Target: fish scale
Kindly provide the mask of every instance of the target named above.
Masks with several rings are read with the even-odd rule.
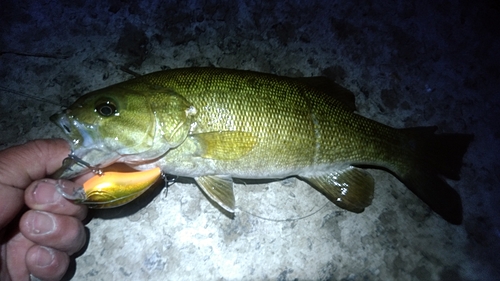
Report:
[[[220,83],[210,82],[210,77],[217,80],[218,75],[212,75],[210,69],[203,74],[197,73],[190,75],[200,77],[205,82],[199,87],[191,87],[194,79],[188,76],[178,75],[187,79],[180,81],[176,78],[172,84],[166,77],[162,81],[158,78],[145,76],[144,78],[149,80],[146,84],[153,83],[170,88],[175,92],[179,93],[194,105],[200,111],[195,120],[198,125],[192,133],[195,134],[218,131],[241,131],[253,133],[259,140],[259,144],[250,155],[239,161],[249,163],[254,169],[264,162],[271,162],[281,164],[282,168],[292,165],[292,169],[304,165],[312,164],[313,149],[317,141],[314,136],[313,127],[304,97],[286,94],[297,91],[291,86],[285,87],[276,82],[270,81],[253,87],[244,84],[262,80],[235,75],[225,79],[227,83]],[[279,85],[273,91],[269,92],[261,90],[258,92],[247,89],[262,89],[262,84],[269,85]],[[231,99],[234,95],[248,97],[245,99]],[[303,108],[303,110],[290,110],[290,108]],[[283,176],[283,174],[271,175],[271,177]],[[220,111],[228,113],[221,116]],[[235,126],[227,126],[228,122]],[[276,121],[270,123],[270,119]],[[207,78],[203,79],[205,74]]]
[[[380,145],[380,141],[396,135],[395,130],[386,126],[370,133],[370,128],[374,126],[380,127],[384,125],[362,118],[348,111],[340,111],[337,100],[313,89],[303,89],[292,79],[283,84],[284,78],[253,73],[229,75],[224,76],[224,83],[220,80],[219,69],[203,68],[198,72],[178,70],[186,73],[179,74],[172,71],[172,76],[177,78],[170,80],[168,76],[154,77],[162,73],[144,76],[145,84],[154,84],[170,88],[175,92],[180,93],[197,108],[204,109],[210,104],[209,110],[202,110],[196,120],[199,128],[192,133],[200,133],[216,131],[244,131],[257,134],[262,150],[255,153],[252,165],[266,161],[275,163],[275,159],[282,159],[283,168],[288,168],[292,165],[331,164],[336,162],[353,161],[364,163],[388,162],[381,154],[391,155],[398,148],[391,146],[390,151],[382,152],[386,145]],[[316,115],[321,138],[316,137],[312,115]],[[229,113],[222,117],[212,109],[223,110]],[[235,127],[228,127],[224,120],[234,123]],[[286,174],[276,174],[269,177],[289,176]],[[246,96],[246,99],[234,99],[234,96]],[[397,145],[399,141],[397,137],[391,141]],[[313,150],[317,145],[320,149],[316,154]],[[352,122],[352,118],[357,118],[360,122]],[[199,80],[204,82],[194,87]],[[315,164],[313,155],[318,155]],[[182,81],[177,77],[186,77]],[[203,124],[211,125],[204,128]],[[268,120],[275,121],[268,124]],[[253,81],[262,81],[257,84]],[[258,77],[248,76],[253,74]]]

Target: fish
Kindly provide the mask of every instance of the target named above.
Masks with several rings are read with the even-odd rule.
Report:
[[[263,179],[272,181],[292,177],[305,181],[339,207],[351,212],[360,213],[372,203],[375,180],[366,169],[375,168],[391,173],[441,217],[452,224],[461,224],[463,217],[461,196],[445,180],[459,180],[464,155],[473,138],[471,134],[436,134],[437,127],[394,128],[362,116],[356,110],[354,93],[325,77],[287,77],[253,71],[206,67],[165,70],[148,74],[85,94],[66,109],[52,116],[51,120],[60,128],[71,145],[70,159],[78,159],[60,168],[57,178],[72,178],[95,169],[107,167],[115,163],[124,163],[138,171],[159,168],[165,173],[193,179],[212,204],[228,215],[234,214],[235,200],[233,191],[234,179]]]

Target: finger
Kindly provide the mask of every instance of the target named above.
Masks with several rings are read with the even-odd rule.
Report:
[[[26,238],[39,245],[49,247],[71,254],[75,253],[83,247],[86,240],[86,236],[83,224],[77,218],[70,216],[53,214],[49,212],[31,210],[28,211],[22,216],[19,224],[20,230]]]
[[[24,204],[23,199],[23,190],[15,188],[9,187],[5,187],[0,185],[0,229],[2,229],[13,220],[15,216],[19,213],[22,208]]]
[[[0,152],[0,229],[4,228],[16,215],[20,211],[24,204],[23,199],[23,190],[34,180],[42,178],[56,171],[61,165],[63,159],[69,152],[68,143],[60,138],[55,140],[42,140],[32,141],[22,145],[9,148]]]
[[[43,140],[34,140],[22,145],[12,147],[0,152],[0,185],[9,186],[21,189],[25,189],[31,182],[45,177],[55,172],[62,164],[63,159],[67,156],[70,151],[68,143],[61,139],[47,139]]]
[[[85,219],[87,212],[87,207],[80,204],[75,204],[66,199],[58,192],[56,187],[57,181],[52,179],[46,179],[34,182],[25,190],[25,201],[27,206],[34,210],[46,211],[57,214],[73,216],[81,220]],[[73,186],[77,187],[78,185],[70,181],[62,181],[58,183],[68,186]]]
[[[37,245],[33,245],[28,251],[26,255],[26,264],[29,271],[32,275],[42,280],[60,280],[64,275],[69,265],[69,257],[66,253],[47,247]]]
[[[34,244],[33,242],[25,238],[23,234],[15,230],[14,233],[8,233],[13,236],[11,236],[6,244],[5,249],[1,256],[3,265],[2,272],[4,267],[7,270],[4,272],[8,274],[12,280],[27,280],[29,275],[29,271],[26,265],[25,258],[25,254]],[[0,275],[0,279],[2,279]]]

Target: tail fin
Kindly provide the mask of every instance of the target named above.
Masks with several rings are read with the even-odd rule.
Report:
[[[410,169],[406,173],[397,175],[401,181],[414,193],[422,200],[431,207],[431,209],[452,224],[461,224],[462,220],[462,205],[460,195],[445,182],[444,177],[454,180],[458,180],[462,163],[462,159],[470,143],[473,139],[473,135],[467,134],[433,134],[438,127],[418,127],[416,128],[400,129],[410,138],[410,149],[413,151],[416,158]]]

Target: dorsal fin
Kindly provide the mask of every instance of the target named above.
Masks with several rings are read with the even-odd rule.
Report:
[[[326,77],[322,76],[318,76],[314,77],[304,77],[294,78],[303,83],[309,86],[321,91],[334,98],[342,102],[348,109],[352,111],[356,111],[355,98],[354,94],[349,90],[334,82]]]

